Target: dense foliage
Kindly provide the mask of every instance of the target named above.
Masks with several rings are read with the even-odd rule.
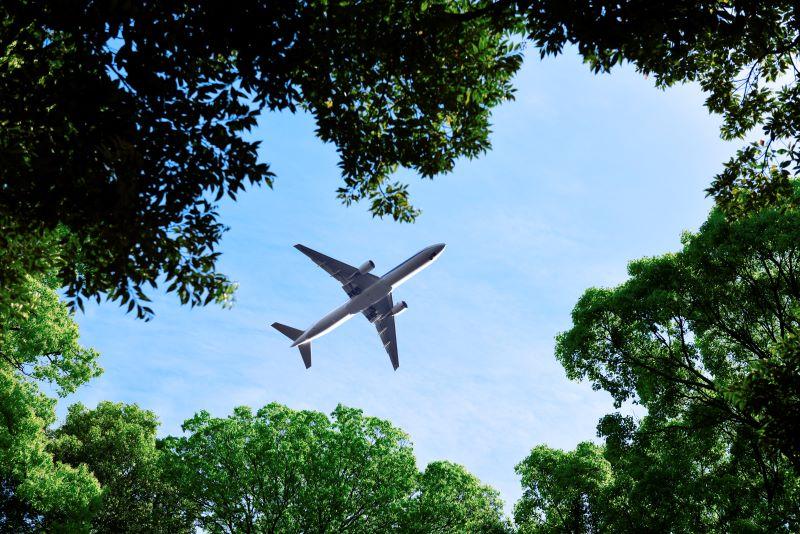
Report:
[[[100,373],[94,351],[78,345],[78,329],[65,305],[61,302],[51,283],[26,277],[24,289],[33,305],[23,313],[0,313],[0,321],[4,326],[0,335],[0,454],[0,531],[37,531],[45,526],[51,529],[73,529],[85,524],[99,493],[98,484],[85,466],[71,466],[55,460],[46,448],[50,440],[45,429],[55,421],[55,402],[39,389],[39,382],[51,383],[62,396]]]
[[[255,412],[242,406],[227,418],[216,418],[202,411],[184,423],[184,436],[157,439],[157,415],[133,405],[102,402],[92,410],[78,403],[70,407],[65,421],[53,430],[55,401],[41,392],[37,384],[47,382],[62,396],[99,374],[95,352],[78,345],[78,330],[71,313],[49,284],[29,277],[26,288],[34,305],[20,322],[18,313],[0,317],[7,324],[0,362],[0,530],[5,532],[80,531],[103,533],[137,532],[190,533],[198,527],[207,532],[429,532],[452,533],[468,531],[503,532],[508,529],[497,492],[482,484],[459,465],[436,461],[419,473],[408,436],[387,421],[363,415],[361,411],[340,406],[330,416],[314,411],[296,411],[274,403]]]
[[[274,403],[255,412],[242,406],[227,418],[215,418],[202,411],[184,423],[185,436],[157,440],[155,434],[158,424],[155,415],[136,406],[104,402],[92,411],[79,404],[71,407],[66,422],[54,432],[49,448],[60,461],[89,468],[102,486],[102,494],[91,519],[91,532],[193,532],[195,527],[211,533],[260,532],[505,532],[509,527],[502,517],[502,504],[496,493],[456,464],[435,461],[419,474],[407,436],[384,420],[364,416],[361,411],[340,406],[328,417],[320,412],[296,411]]]
[[[668,422],[690,416],[695,424],[733,424],[737,433],[745,432],[764,437],[760,444],[779,454],[800,474],[800,423],[796,410],[786,409],[784,403],[797,404],[798,398],[794,342],[800,322],[800,209],[770,206],[732,222],[716,211],[696,234],[685,234],[683,249],[678,253],[635,261],[629,266],[630,280],[615,289],[588,289],[573,311],[574,328],[558,337],[557,355],[571,378],[587,377],[595,386],[611,393],[617,406],[630,399],[647,407],[649,416]],[[775,387],[772,396],[763,395],[764,381]],[[799,186],[791,202],[800,200]]]
[[[0,8],[0,531],[207,532],[506,532],[795,532],[800,530],[800,189],[795,177],[800,167],[799,6],[796,2],[745,0],[662,1],[500,0],[237,2],[112,2],[12,0]],[[408,438],[390,423],[341,406],[329,416],[272,404],[255,411],[241,407],[224,419],[201,411],[184,423],[184,435],[157,440],[157,416],[130,404],[73,405],[63,425],[55,428],[55,400],[41,392],[42,382],[63,396],[99,374],[96,352],[78,345],[78,331],[68,309],[105,295],[149,319],[147,290],[161,284],[191,306],[229,300],[234,284],[215,269],[223,227],[215,204],[225,195],[234,199],[247,185],[272,185],[273,176],[249,133],[263,110],[310,112],[321,139],[336,145],[344,184],[336,192],[346,204],[366,199],[373,214],[410,222],[417,215],[404,184],[390,181],[400,167],[428,178],[452,170],[458,157],[474,157],[488,148],[489,110],[512,96],[511,77],[520,66],[520,41],[529,41],[543,56],[560,54],[571,44],[596,73],[628,61],[662,88],[685,82],[698,82],[709,110],[722,116],[722,138],[750,140],[709,184],[717,206],[698,233],[685,235],[680,252],[632,262],[628,281],[616,288],[589,288],[574,308],[572,328],[558,337],[556,354],[571,379],[584,379],[612,395],[616,409],[633,402],[645,409],[641,418],[611,412],[597,425],[602,444],[582,443],[568,453],[539,445],[517,467],[524,493],[514,510],[515,526],[504,519],[497,493],[457,465],[435,461],[419,473]]]
[[[662,87],[694,80],[706,92],[708,109],[723,116],[722,137],[743,138],[760,126],[764,138],[743,147],[714,180],[709,190],[731,215],[792,196],[789,182],[800,164],[796,140],[800,125],[797,56],[800,28],[796,3],[788,1],[718,0],[661,2],[560,0],[441,0],[418,2],[241,1],[234,9],[222,2],[161,2],[109,3],[14,0],[0,6],[0,218],[1,306],[17,301],[23,286],[20,274],[56,267],[73,305],[105,295],[145,318],[151,317],[146,290],[161,284],[191,305],[228,301],[235,285],[216,269],[217,246],[223,230],[215,204],[224,195],[234,198],[249,184],[272,185],[273,175],[258,155],[259,142],[248,135],[263,110],[305,110],[315,118],[318,137],[337,146],[344,183],[337,191],[345,203],[367,199],[373,214],[410,222],[416,215],[404,184],[389,181],[401,166],[428,178],[451,170],[458,157],[474,157],[488,148],[489,110],[513,95],[510,80],[522,61],[516,43],[528,41],[543,55],[558,54],[572,44],[596,73],[628,61]]]
[[[215,202],[225,195],[235,198],[247,184],[272,184],[273,175],[257,153],[259,142],[248,136],[262,110],[305,110],[315,117],[318,137],[337,146],[344,183],[337,193],[347,203],[367,198],[373,213],[411,221],[417,212],[408,202],[405,185],[387,181],[399,166],[429,177],[452,170],[457,157],[474,157],[488,148],[489,109],[512,96],[509,80],[521,61],[513,45],[484,19],[460,25],[446,24],[416,3],[296,1],[236,3],[168,1],[122,3],[114,2],[11,0],[0,5],[0,189],[0,238],[15,254],[0,254],[0,278],[5,279],[0,297],[10,301],[19,289],[10,284],[21,267],[34,274],[44,263],[57,265],[60,281],[74,304],[104,295],[146,318],[152,313],[143,290],[160,282],[191,306],[229,298],[233,285],[215,269],[216,247],[225,226],[218,220]],[[467,2],[442,0],[442,5],[456,11],[468,6]],[[57,232],[55,249],[36,244],[52,237]]]
[[[104,533],[135,532],[170,533],[193,532],[194,509],[184,498],[177,483],[169,476],[172,457],[164,454],[156,439],[156,431],[159,424],[155,414],[133,405],[102,402],[92,411],[80,404],[70,406],[65,422],[53,432],[48,448],[57,460],[73,466],[83,465],[89,469],[102,487],[101,499],[91,519],[91,531]]]
[[[781,205],[762,208],[732,220],[715,210],[697,234],[685,234],[680,252],[630,263],[630,280],[613,289],[588,289],[573,310],[573,328],[557,337],[557,355],[571,379],[589,379],[595,388],[610,392],[617,408],[627,401],[643,406],[647,413],[639,420],[615,412],[601,419],[598,429],[606,447],[595,450],[586,443],[570,454],[539,447],[518,467],[526,492],[515,513],[518,522],[535,530],[606,531],[633,531],[715,532],[722,531],[794,532],[800,529],[800,401],[797,337],[800,320],[800,185],[796,184],[794,195]]]
[[[418,533],[428,533],[471,532],[487,534],[497,534],[509,532],[511,525],[503,518],[502,503],[496,490],[482,483],[462,466],[446,461],[437,461],[429,464],[423,472],[417,475],[414,497],[406,501],[403,519],[400,524],[399,532]]]
[[[202,411],[183,425],[189,437],[168,439],[168,446],[181,468],[183,484],[199,511],[199,523],[208,532],[329,532],[338,531],[371,532],[388,531],[397,521],[403,498],[412,491],[416,472],[413,453],[407,436],[386,421],[364,416],[357,410],[338,407],[330,419],[320,412],[296,411],[272,403],[254,413],[246,408],[239,408],[228,418],[218,419]]]
[[[535,447],[527,458],[517,466],[516,471],[521,477],[523,495],[516,505],[514,511],[514,518],[520,533],[539,532],[594,532],[606,530],[601,514],[614,495],[607,490],[612,478],[611,469],[608,462],[603,457],[603,449],[591,443],[580,443],[575,451],[565,452],[542,445]]]

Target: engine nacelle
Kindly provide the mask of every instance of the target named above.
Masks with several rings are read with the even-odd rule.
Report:
[[[358,268],[358,272],[363,275],[368,273],[374,269],[375,265],[373,261],[372,260],[368,260],[368,261],[364,263]]]
[[[407,303],[405,301],[401,301],[393,306],[390,311],[389,314],[390,316],[394,316],[398,315],[406,310],[408,307]]]

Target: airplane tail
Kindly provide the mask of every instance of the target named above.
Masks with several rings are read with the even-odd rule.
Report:
[[[289,338],[294,341],[302,335],[303,331],[280,323],[275,322],[271,326]],[[306,368],[310,368],[311,364],[311,343],[307,342],[298,346],[305,366]]]

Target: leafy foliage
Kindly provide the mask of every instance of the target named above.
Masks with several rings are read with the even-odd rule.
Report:
[[[610,392],[618,409],[625,401],[643,405],[648,413],[640,422],[617,413],[602,418],[597,431],[606,440],[602,462],[583,473],[570,471],[582,449],[570,454],[539,447],[518,468],[527,492],[517,508],[518,521],[546,531],[564,528],[587,532],[636,530],[690,532],[735,531],[794,531],[800,527],[800,488],[797,338],[800,316],[800,273],[797,269],[800,187],[794,182],[794,196],[779,204],[731,218],[716,209],[697,234],[685,234],[680,252],[636,261],[629,266],[630,279],[616,289],[588,289],[573,310],[573,328],[557,337],[556,354],[571,379],[589,379],[595,388]],[[597,479],[613,481],[598,493]],[[603,475],[610,466],[611,479]]]
[[[101,502],[92,516],[92,532],[103,533],[143,532],[163,533],[194,532],[192,507],[180,498],[178,490],[168,476],[167,459],[157,445],[156,434],[158,423],[156,415],[137,406],[102,401],[95,409],[89,410],[80,403],[70,406],[65,423],[55,431],[48,448],[59,461],[71,465],[88,467],[102,486]]]
[[[0,427],[0,478],[3,489],[1,525],[9,530],[39,530],[45,525],[54,530],[64,529],[69,530],[83,528],[89,519],[92,507],[99,494],[99,486],[86,468],[82,466],[75,468],[54,461],[51,455],[44,449],[49,441],[44,429],[55,421],[54,403],[36,389],[35,385],[23,380],[6,366],[0,366],[0,409],[3,423]]]
[[[5,316],[0,329],[0,358],[3,364],[26,378],[53,383],[61,396],[74,392],[76,388],[102,372],[96,362],[98,355],[94,350],[82,347],[78,342],[79,332],[70,312],[56,293],[54,279],[47,282],[28,277],[25,281],[26,310],[6,310],[11,314]]]
[[[633,63],[640,72],[654,77],[657,86],[664,87],[686,82],[697,82],[707,95],[706,105],[711,112],[722,114],[721,134],[724,139],[743,138],[756,127],[761,127],[764,139],[745,146],[729,161],[708,190],[728,213],[735,215],[792,197],[791,178],[800,170],[800,148],[797,144],[800,122],[797,54],[800,43],[800,12],[797,3],[787,0],[764,2],[756,0],[680,0],[667,2],[556,0],[534,2],[519,0],[513,10],[507,8],[505,19],[509,25],[517,24],[517,17],[524,18],[528,34],[543,56],[560,54],[567,44],[574,44],[594,72],[605,72],[626,61]]]
[[[576,533],[606,531],[605,512],[613,495],[608,489],[613,479],[610,465],[603,457],[603,448],[588,442],[583,442],[572,452],[565,452],[542,445],[535,447],[527,458],[516,466],[516,471],[521,477],[523,495],[514,507],[514,518],[520,533],[549,532],[571,532]]]
[[[613,414],[602,419],[599,429],[606,442],[604,448],[587,442],[579,444],[575,451],[565,452],[538,445],[516,469],[522,476],[523,495],[515,507],[515,519],[520,533],[538,532],[795,532],[800,518],[797,502],[800,482],[785,462],[775,464],[774,458],[758,457],[750,439],[732,435],[730,427],[685,428],[677,425],[667,429],[654,417],[647,415],[636,425],[632,419]]]
[[[442,0],[424,3],[295,1],[239,3],[234,11],[226,2],[147,2],[99,4],[85,1],[51,2],[13,0],[0,6],[0,125],[0,229],[9,243],[34,242],[57,231],[59,279],[74,305],[105,295],[147,319],[152,313],[144,290],[162,282],[184,302],[194,305],[228,301],[234,285],[216,270],[216,246],[225,228],[219,221],[215,203],[226,195],[234,199],[248,185],[272,185],[273,176],[249,134],[262,110],[307,110],[317,122],[317,136],[336,145],[345,184],[337,192],[346,203],[367,199],[373,214],[410,222],[418,212],[408,201],[406,185],[387,182],[397,167],[410,168],[426,178],[452,170],[457,157],[474,157],[488,148],[489,109],[513,95],[509,80],[521,62],[515,46],[489,22],[477,20],[451,25],[436,14],[445,9],[457,12],[470,6],[465,0]],[[0,255],[0,276],[10,280],[22,265],[32,273],[46,255],[38,248]],[[6,286],[3,298],[10,300],[14,287]]]
[[[737,409],[750,414],[760,423],[758,436],[771,447],[792,451],[796,457],[800,449],[800,435],[797,430],[800,429],[800,342],[795,332],[786,335],[771,352],[767,358],[754,362],[739,384],[734,385],[727,393],[727,397]]]
[[[791,393],[796,379],[790,346],[800,324],[800,272],[797,267],[800,210],[786,206],[765,208],[733,222],[715,211],[696,235],[685,234],[682,252],[633,262],[629,268],[631,279],[616,289],[588,289],[573,311],[574,328],[558,337],[557,355],[571,378],[588,377],[596,387],[611,392],[617,406],[628,399],[645,405],[651,415],[666,419],[681,416],[696,407],[717,421],[731,421],[756,433],[777,425],[764,421],[762,410],[782,419],[779,425],[795,436],[799,430],[794,413],[732,401],[731,394],[749,396],[743,390],[752,372],[758,376],[783,361],[785,373],[768,371],[768,376],[785,381],[776,387],[788,395],[763,401],[778,404],[797,400]],[[792,441],[774,442],[783,455],[800,471],[800,456]],[[800,198],[800,187],[790,203]]]
[[[445,461],[437,461],[429,464],[418,477],[415,492],[407,502],[404,521],[399,531],[410,533],[457,533],[464,532],[494,534],[509,532],[511,527],[503,517],[502,504],[497,491],[482,483],[462,466]]]
[[[799,490],[800,480],[789,464],[775,452],[761,447],[752,434],[730,422],[712,424],[706,415],[691,413],[667,423],[655,416],[647,415],[638,424],[631,418],[613,414],[602,419],[597,430],[607,439],[605,457],[612,467],[615,481],[609,492],[616,497],[606,513],[606,521],[612,531],[633,531],[644,526],[650,531],[698,532],[795,532],[800,524]]]
[[[200,412],[183,424],[187,437],[170,437],[164,442],[172,455],[173,475],[197,511],[199,526],[208,532],[434,532],[441,533],[474,532],[499,533],[510,529],[502,515],[502,505],[496,491],[482,484],[462,467],[448,462],[433,462],[422,474],[416,471],[413,452],[405,434],[386,421],[362,415],[361,411],[340,406],[328,417],[318,412],[294,410],[272,403],[254,413],[249,408],[239,407],[227,418],[213,418],[206,412]]]
[[[270,404],[254,413],[246,407],[238,408],[227,419],[214,418],[202,411],[183,425],[188,437],[167,439],[167,447],[172,451],[181,470],[183,488],[199,510],[199,525],[208,532],[274,531],[329,532],[334,531],[367,532],[386,531],[396,522],[403,497],[412,491],[416,472],[412,450],[405,434],[380,419],[363,416],[359,410],[339,406],[329,418],[318,412],[294,411],[278,404]]]
[[[0,105],[1,218],[2,239],[13,253],[0,254],[0,273],[7,282],[19,281],[20,266],[35,274],[54,264],[74,306],[105,295],[148,319],[152,314],[145,291],[161,283],[191,305],[230,301],[234,285],[216,270],[217,245],[225,227],[219,222],[215,202],[226,195],[235,198],[248,184],[272,184],[273,176],[249,134],[262,110],[306,110],[314,116],[319,138],[337,145],[344,182],[337,193],[345,203],[367,200],[373,214],[410,222],[416,215],[405,184],[389,181],[396,168],[408,168],[427,178],[451,170],[458,157],[473,157],[488,149],[489,110],[512,95],[510,79],[522,59],[511,35],[525,35],[544,55],[560,53],[572,43],[595,72],[604,72],[627,60],[662,87],[693,80],[706,92],[708,110],[723,115],[723,138],[743,138],[760,125],[764,139],[743,147],[726,165],[708,190],[732,216],[793,197],[790,181],[800,165],[797,72],[798,8],[793,1],[723,0],[648,2],[498,0],[494,2],[443,0],[420,2],[244,2],[234,12],[224,3],[161,2],[96,4],[78,0],[55,3],[15,0],[0,9],[0,91],[5,97]],[[35,246],[28,250],[16,245],[56,239],[58,247]],[[4,306],[21,284],[6,283]]]
[[[27,278],[25,290],[34,307],[21,314],[5,308],[0,320],[5,327],[0,335],[0,473],[0,528],[11,531],[36,531],[46,527],[51,530],[77,530],[86,526],[99,492],[99,485],[84,466],[71,467],[57,461],[46,450],[49,439],[45,429],[55,421],[54,401],[39,391],[37,380],[53,383],[62,396],[101,372],[95,362],[97,354],[78,345],[78,331],[65,305],[59,301],[57,293],[43,281]]]

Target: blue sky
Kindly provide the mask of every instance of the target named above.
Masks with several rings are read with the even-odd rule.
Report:
[[[135,403],[160,415],[163,434],[179,432],[181,422],[202,408],[223,417],[238,405],[261,406],[272,401],[328,413],[339,403],[361,408],[368,414],[388,419],[411,435],[420,467],[437,458],[458,462],[500,491],[509,510],[521,492],[513,467],[538,443],[566,449],[594,437],[598,418],[613,409],[608,395],[567,379],[553,355],[554,336],[570,326],[570,310],[586,287],[620,284],[630,259],[677,250],[681,231],[698,229],[711,204],[702,192],[737,146],[719,141],[717,117],[707,115],[699,89],[690,85],[661,91],[631,68],[619,68],[611,75],[593,76],[573,52],[541,62],[533,51],[516,79],[517,99],[497,109],[493,116],[493,150],[477,160],[459,162],[454,173],[428,181],[409,176],[413,201],[424,213],[413,226],[371,218],[366,205],[343,207],[334,196],[340,181],[334,147],[316,140],[309,116],[266,114],[254,135],[263,140],[262,155],[277,175],[274,190],[256,188],[221,206],[222,220],[231,227],[222,244],[220,269],[240,284],[234,309],[181,307],[174,296],[155,296],[156,319],[143,324],[113,305],[90,306],[79,318],[82,342],[99,350],[105,374],[59,404],[59,413],[78,399],[91,407],[102,399]],[[401,368],[394,372],[371,325],[358,317],[314,343],[314,367],[306,372],[296,351],[283,336],[267,326],[275,320],[304,329],[346,298],[334,280],[291,246],[298,242],[354,265],[372,258],[380,275],[426,245],[441,242],[449,244],[439,261],[396,291],[396,300],[407,300],[410,309],[397,320]]]

